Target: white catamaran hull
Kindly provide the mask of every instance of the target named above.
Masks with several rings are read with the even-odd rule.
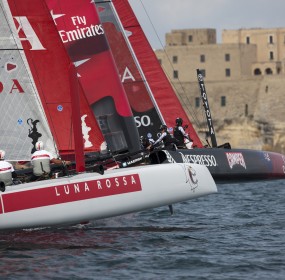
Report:
[[[93,173],[84,173],[74,176],[17,185],[6,187],[6,191],[0,194],[0,229],[29,228],[47,226],[59,226],[110,217],[175,203],[195,198],[217,192],[216,184],[205,166],[193,164],[169,164],[165,165],[156,165],[106,171],[104,175]]]

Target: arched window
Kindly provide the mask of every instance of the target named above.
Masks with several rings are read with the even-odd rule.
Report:
[[[265,70],[265,74],[268,75],[274,74],[273,73],[271,68],[266,68]]]
[[[260,69],[258,68],[257,67],[254,71],[254,75],[261,75],[262,73]]]

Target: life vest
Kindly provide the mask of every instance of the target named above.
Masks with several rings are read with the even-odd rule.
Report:
[[[179,131],[179,126],[175,126],[174,129],[174,133],[173,133],[175,138],[176,138],[178,142],[177,145],[180,146],[184,146],[184,136],[180,130]]]
[[[39,153],[40,151],[39,152],[35,152],[32,157],[33,173],[36,176],[41,176],[45,174],[49,174],[51,170],[50,163],[50,156],[46,153]]]
[[[167,132],[165,137],[163,139],[164,145],[167,146],[168,146],[174,143],[175,144],[177,144],[177,140],[173,137]]]

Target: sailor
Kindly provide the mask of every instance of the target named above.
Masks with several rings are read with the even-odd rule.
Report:
[[[68,165],[72,163],[69,161],[64,161],[60,159],[56,159],[51,153],[45,150],[44,149],[44,144],[42,141],[38,141],[35,145],[36,151],[32,154],[31,158],[31,162],[33,167],[33,175],[36,176],[31,179],[33,180],[41,178],[39,177],[44,177],[48,178],[51,177],[51,168],[50,163]]]
[[[17,176],[17,174],[16,174],[12,164],[6,161],[5,160],[5,152],[4,150],[0,150],[0,189],[1,191],[5,191],[5,186],[9,186],[13,184],[13,179],[11,178],[16,178]]]
[[[191,149],[193,144],[193,142],[190,138],[189,136],[185,131],[183,125],[182,127],[183,122],[182,118],[176,118],[176,125],[174,128],[174,137],[178,140],[178,144],[177,144],[179,148],[186,148]],[[188,127],[187,125],[186,127]]]
[[[173,137],[172,136],[168,131],[167,126],[164,124],[160,126],[160,130],[159,128],[161,134],[159,138],[152,144],[147,147],[148,151],[149,150],[156,145],[161,142],[163,142],[165,149],[171,149],[175,147],[174,145],[177,143],[177,140]]]
[[[155,142],[155,140],[153,138],[151,133],[149,133],[151,132],[147,133],[147,137],[149,144],[153,145]]]

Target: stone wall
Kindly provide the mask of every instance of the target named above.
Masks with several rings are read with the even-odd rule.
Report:
[[[285,153],[285,102],[284,98],[285,92],[285,75],[272,75],[272,76],[244,78],[238,81],[231,81],[209,82],[205,80],[205,84],[215,129],[218,144],[222,144],[226,142],[230,142],[232,147],[239,148],[265,149]],[[200,132],[199,136],[204,140],[205,136],[203,128],[207,128],[202,106],[195,108],[195,98],[200,96],[198,82],[187,83],[175,83],[173,84],[179,98],[189,117],[193,122],[196,129]],[[221,106],[221,97],[226,96],[226,106]]]

